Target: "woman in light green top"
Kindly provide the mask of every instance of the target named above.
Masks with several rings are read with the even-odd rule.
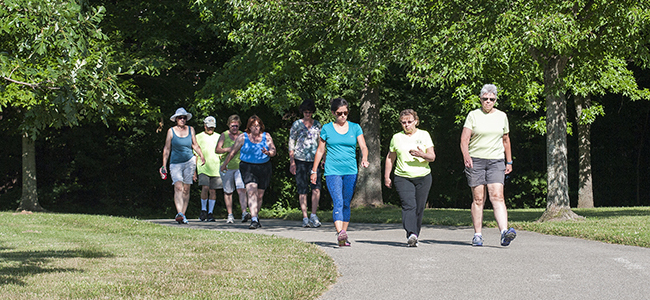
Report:
[[[510,144],[508,120],[506,114],[494,107],[497,99],[497,87],[492,84],[485,84],[479,95],[481,103],[481,108],[470,112],[467,117],[461,136],[460,146],[463,156],[466,176],[473,195],[473,202],[471,206],[471,214],[475,232],[472,242],[472,246],[483,246],[482,232],[483,210],[487,188],[494,211],[495,218],[501,232],[500,244],[507,247],[516,236],[516,231],[512,228],[508,229],[508,219],[504,196],[505,174],[512,172],[512,157]]]
[[[417,128],[419,121],[416,111],[407,109],[400,113],[399,120],[404,131],[397,133],[391,139],[389,151],[385,161],[385,184],[389,189],[394,184],[401,200],[403,226],[406,232],[408,247],[417,247],[420,233],[423,215],[432,181],[429,163],[435,161],[434,145],[428,132]],[[395,175],[392,181],[390,175],[395,164]]]

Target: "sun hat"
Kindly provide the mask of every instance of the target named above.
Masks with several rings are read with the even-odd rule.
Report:
[[[204,119],[204,123],[209,129],[210,127],[215,128],[216,126],[216,120],[213,116],[209,116]]]
[[[181,107],[176,110],[175,114],[170,117],[170,119],[173,123],[174,122],[176,121],[176,117],[184,115],[187,117],[187,121],[188,121],[192,118],[192,114],[188,112],[183,108]]]

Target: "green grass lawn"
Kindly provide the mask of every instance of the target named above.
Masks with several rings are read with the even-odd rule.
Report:
[[[38,213],[32,214],[18,214],[0,211],[0,296],[4,299],[260,299],[315,299],[336,281],[337,273],[333,260],[315,245],[273,236],[168,227],[134,219],[102,216]]]
[[[539,223],[535,222],[543,213],[545,209],[516,209],[508,211],[510,226],[521,230],[525,230],[548,234],[580,238],[619,244],[646,247],[650,247],[650,207],[629,207],[615,208],[610,207],[606,208],[584,209],[574,209],[572,210],[586,219],[577,221],[551,222]],[[422,224],[433,225],[462,226],[472,226],[469,209],[426,209]],[[351,223],[401,223],[401,211],[399,207],[388,206],[383,208],[369,208],[353,209],[351,216]],[[299,210],[294,209],[280,212],[268,211],[263,212],[269,217],[278,217],[295,220],[301,220],[302,216]],[[492,210],[484,210],[484,226],[496,227]],[[331,211],[324,211],[318,214],[323,222],[332,222]]]

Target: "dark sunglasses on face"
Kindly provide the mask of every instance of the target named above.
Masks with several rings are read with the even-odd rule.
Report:
[[[345,111],[341,112],[337,111],[336,114],[338,116],[346,116],[348,115],[348,111]]]
[[[481,98],[481,101],[488,101],[495,102],[496,100],[496,98]]]
[[[187,118],[187,116],[178,116],[177,119],[186,120]]]
[[[238,127],[240,126],[236,124],[232,124],[232,125],[229,126],[231,127]]]

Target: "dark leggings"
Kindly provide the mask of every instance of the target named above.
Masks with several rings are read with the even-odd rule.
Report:
[[[432,181],[432,176],[429,174],[422,177],[410,178],[395,176],[393,183],[398,193],[401,200],[402,210],[402,218],[403,226],[406,231],[407,238],[412,233],[418,235],[419,237],[421,228],[423,215]]]

